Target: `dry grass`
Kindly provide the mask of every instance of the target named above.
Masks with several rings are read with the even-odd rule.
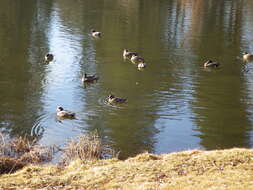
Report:
[[[83,161],[103,159],[107,155],[113,155],[113,153],[112,149],[107,146],[102,144],[101,138],[96,134],[98,133],[92,133],[88,134],[82,134],[77,140],[73,140],[68,143],[68,144],[63,150],[62,163],[67,164],[74,160],[78,159]]]
[[[34,140],[30,140],[26,137],[20,137],[10,140],[6,140],[6,137],[2,135],[0,136],[2,137],[1,140],[2,141],[0,144],[0,155],[5,156],[19,157],[19,156],[24,154],[25,153],[29,152],[36,143]]]
[[[253,189],[253,150],[247,149],[229,149],[231,150],[207,151],[203,151],[195,150],[177,153],[161,155],[156,155],[145,153],[124,161],[115,159],[105,160],[92,160],[85,162],[78,160],[72,162],[67,166],[63,168],[55,166],[48,166],[44,167],[32,166],[27,167],[13,174],[7,174],[0,176],[0,189],[60,189],[111,190],[187,190],[195,189],[202,190],[249,190]]]
[[[57,148],[53,146],[51,147],[42,146],[38,145],[34,145],[30,151],[25,153],[21,156],[20,157],[20,161],[28,163],[39,163],[51,161],[55,152],[57,151]]]
[[[21,137],[11,140],[5,140],[4,136],[0,134],[1,138],[0,147],[0,173],[13,172],[19,169],[28,164],[33,163],[38,163],[50,161],[55,151],[55,147],[48,147],[37,145],[35,140],[30,140],[26,137]]]
[[[26,164],[20,161],[18,161],[15,159],[8,157],[4,156],[0,156],[0,174],[9,173],[13,172],[24,167]]]
[[[36,164],[52,160],[54,153],[59,150],[56,146],[49,147],[38,145],[37,146],[36,141],[32,141],[25,137],[21,137],[11,140],[5,140],[4,136],[0,134],[2,142],[0,142],[0,173],[14,172],[19,169],[28,164]],[[78,140],[74,140],[70,141],[68,145],[63,149],[63,156],[62,163],[66,165],[72,161],[78,159],[84,162],[91,160],[96,160],[101,159],[109,155],[114,155],[112,149],[107,146],[102,144],[101,140],[95,132],[90,134],[84,134],[80,136]]]

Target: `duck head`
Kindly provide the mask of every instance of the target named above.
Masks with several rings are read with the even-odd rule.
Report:
[[[59,106],[57,108],[58,113],[59,111],[63,111],[64,110],[63,107]]]
[[[115,98],[115,96],[113,95],[109,95],[108,98],[111,99]]]

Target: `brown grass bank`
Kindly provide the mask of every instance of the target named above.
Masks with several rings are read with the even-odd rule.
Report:
[[[0,132],[0,174],[6,173],[10,173],[14,172],[19,169],[23,168],[25,166],[32,163],[35,164],[46,162],[51,160],[54,152],[54,147],[49,147],[38,145],[37,144],[35,140],[30,140],[26,137],[21,137],[12,139],[12,140],[8,139],[8,141]]]
[[[5,174],[0,176],[0,189],[84,189],[90,190],[115,189],[119,190],[123,189],[132,190],[151,190],[155,189],[168,190],[192,190],[190,189],[207,190],[253,190],[253,150],[249,149],[229,149],[231,150],[205,151],[194,150],[176,153],[160,155],[156,155],[145,153],[129,159],[122,161],[116,159],[102,160],[92,160],[84,162],[79,160],[74,161],[65,167],[61,167],[53,165],[43,166],[30,165],[12,174]]]
[[[30,164],[43,164],[47,163],[52,160],[54,153],[58,152],[62,152],[60,161],[58,165],[68,165],[71,161],[81,159],[84,163],[88,160],[96,160],[103,159],[107,157],[113,157],[114,153],[112,149],[108,146],[103,144],[97,133],[93,133],[83,134],[78,138],[74,140],[69,141],[65,147],[61,148],[54,146],[44,146],[37,144],[36,140],[31,140],[26,137],[21,137],[10,139],[7,138],[0,133],[1,138],[0,147],[0,174],[8,173],[12,173]]]

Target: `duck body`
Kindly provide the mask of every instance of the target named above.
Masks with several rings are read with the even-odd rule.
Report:
[[[244,52],[243,55],[243,60],[246,61],[252,61],[253,59],[253,54],[247,53],[249,52]]]
[[[137,69],[142,69],[146,67],[146,63],[142,62],[140,63],[138,63],[137,67],[139,68]]]
[[[123,51],[123,58],[126,59],[131,59],[132,56],[135,55],[137,56],[137,53],[128,51],[129,50],[125,49]]]
[[[213,60],[209,60],[204,63],[204,67],[214,67],[212,68],[217,67],[220,65],[218,62],[211,61]]]
[[[54,57],[53,54],[49,53],[47,55],[46,53],[44,60],[45,58],[45,62],[49,63],[49,62],[53,61]]]
[[[73,118],[71,119],[75,118],[75,113],[71,111],[67,110],[65,110],[61,107],[59,107],[61,106],[57,107],[57,116],[61,118],[71,118],[69,119]]]
[[[82,80],[83,83],[88,82],[86,83],[90,83],[98,80],[98,77],[94,75],[91,75],[89,76],[85,73],[81,80]]]
[[[122,103],[126,102],[127,99],[123,98],[116,97],[113,95],[109,95],[108,100],[109,103]]]
[[[91,35],[96,38],[101,37],[101,32],[95,31],[97,30],[92,29],[91,31]]]
[[[130,60],[131,60],[132,63],[136,64],[140,63],[144,63],[144,58],[141,57],[136,55],[132,55]]]

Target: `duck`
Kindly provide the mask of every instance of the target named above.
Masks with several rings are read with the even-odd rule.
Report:
[[[132,55],[136,55],[137,57],[138,54],[134,52],[131,52],[126,49],[124,49],[123,52],[123,58],[126,59],[131,59]]]
[[[243,60],[246,61],[252,61],[253,59],[253,54],[251,54],[247,52],[243,52]]]
[[[94,37],[101,37],[101,32],[95,31],[97,30],[92,29],[91,31],[91,35]]]
[[[146,63],[142,62],[140,64],[139,62],[137,66],[138,68],[140,70],[146,67]]]
[[[57,116],[61,118],[73,118],[71,119],[75,118],[75,113],[71,111],[67,110],[64,110],[63,107],[59,106],[57,108]]]
[[[89,77],[86,73],[82,76],[81,80],[83,83],[88,82],[93,82],[98,80],[98,77],[94,75],[90,75]]]
[[[44,60],[45,58],[45,62],[49,63],[49,62],[53,61],[54,57],[53,54],[49,53],[46,54]]]
[[[115,97],[115,96],[111,94],[111,95],[108,96],[108,102],[111,103],[122,103],[126,102],[127,99],[123,98]]]
[[[204,67],[218,67],[220,64],[217,62],[211,61],[213,60],[209,60],[204,63]]]
[[[130,59],[132,63],[136,64],[140,63],[144,63],[144,58],[141,57],[133,54],[131,57],[131,59]]]

